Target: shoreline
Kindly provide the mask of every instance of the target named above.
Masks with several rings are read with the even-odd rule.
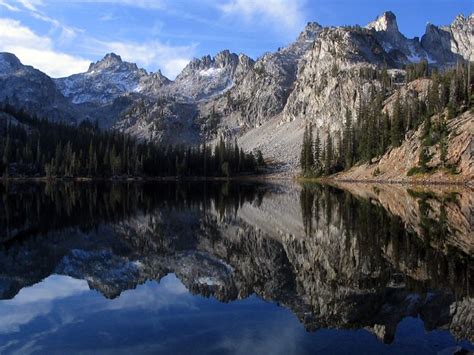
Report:
[[[364,184],[392,185],[417,186],[455,186],[474,187],[474,182],[468,181],[449,181],[445,180],[437,181],[423,180],[407,181],[395,180],[359,179],[338,179],[323,177],[325,178],[305,178],[297,177],[296,180],[302,182],[325,183],[333,184],[334,183]]]
[[[308,178],[296,176],[281,176],[268,174],[268,175],[263,174],[261,175],[252,175],[228,177],[178,177],[174,176],[162,177],[119,177],[115,178],[95,177],[56,178],[36,177],[20,177],[0,178],[0,184],[17,183],[35,183],[80,182],[117,182],[121,183],[126,182],[169,182],[173,181],[178,182],[220,181],[293,181],[301,183],[316,183],[331,184],[338,183],[361,184],[397,185],[414,186],[457,186],[474,187],[474,182],[470,181],[449,181],[443,180],[439,181],[421,180],[409,181],[393,180],[363,179],[337,179],[329,177],[322,177]]]

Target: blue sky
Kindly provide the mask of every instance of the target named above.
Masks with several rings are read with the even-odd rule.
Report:
[[[150,71],[160,70],[171,79],[175,77],[191,58],[216,53],[223,49],[229,49],[237,53],[244,53],[256,58],[267,51],[273,51],[295,39],[308,21],[316,21],[323,25],[367,24],[386,9],[396,13],[400,30],[408,37],[421,36],[428,21],[439,25],[451,23],[457,14],[469,15],[474,12],[474,1],[469,0],[307,0],[70,0],[0,0],[0,51],[14,52],[24,64],[32,65],[54,77],[58,77],[86,71],[90,62],[99,60],[106,53],[112,51]]]

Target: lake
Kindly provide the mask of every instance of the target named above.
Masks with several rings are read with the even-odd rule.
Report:
[[[284,182],[215,182],[103,183],[72,182],[0,185],[0,353],[41,354],[89,353],[246,354],[451,354],[462,349],[474,351],[474,280],[473,189],[449,186],[437,188],[350,184],[330,186]]]

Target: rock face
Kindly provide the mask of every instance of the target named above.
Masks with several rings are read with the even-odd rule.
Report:
[[[208,55],[201,58],[192,60],[177,77],[171,86],[170,92],[176,94],[189,101],[198,101],[210,98],[223,93],[232,87],[234,83],[239,82],[252,67],[255,62],[247,56],[242,54],[238,55],[227,50],[225,50],[212,57]]]
[[[52,79],[40,71],[30,66],[26,66],[21,63],[15,55],[8,53],[0,53],[0,102],[6,102],[41,116],[48,117],[53,120],[73,122],[78,118],[78,111],[73,105],[68,102],[57,88]]]
[[[457,16],[453,23],[449,26],[444,26],[438,27],[434,25],[430,24],[427,25],[426,32],[421,41],[422,46],[427,49],[438,62],[454,62],[458,59],[463,58],[467,60],[474,61],[474,14],[472,14],[467,18],[462,15]]]
[[[348,109],[354,113],[362,97],[368,94],[369,87],[377,82],[363,76],[362,72],[364,68],[375,68],[385,62],[392,63],[391,59],[380,45],[374,35],[366,29],[330,28],[323,31],[313,47],[305,57],[303,62],[298,71],[298,79],[285,107],[283,115],[283,121],[291,121],[297,119],[307,119],[315,122],[318,129],[329,129],[333,131],[341,129],[344,109]]]
[[[259,58],[238,84],[233,87],[228,94],[219,101],[211,103],[213,108],[217,106],[220,114],[228,119],[223,121],[230,126],[244,127],[248,129],[257,127],[283,110],[297,77],[298,66],[301,59],[312,46],[322,28],[318,23],[309,23],[294,43],[273,53],[268,53]]]
[[[165,96],[161,97],[155,98],[142,97],[133,101],[121,112],[119,120],[114,123],[113,128],[139,138],[150,140],[164,144],[175,144],[194,145],[200,143],[199,129],[194,122],[198,114],[196,106],[192,103],[180,102]]]
[[[432,63],[434,62],[430,55],[422,46],[418,38],[411,39],[407,39],[404,35],[399,32],[396,17],[392,12],[386,12],[365,27],[373,31],[379,42],[387,53],[396,55],[401,53],[404,58],[399,60],[398,64],[401,65],[413,62],[418,62],[423,59],[424,59]]]

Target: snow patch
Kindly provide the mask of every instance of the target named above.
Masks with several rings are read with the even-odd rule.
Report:
[[[217,68],[211,67],[211,68],[204,70],[199,71],[199,75],[207,77],[214,77],[219,75],[223,70],[223,68]]]

